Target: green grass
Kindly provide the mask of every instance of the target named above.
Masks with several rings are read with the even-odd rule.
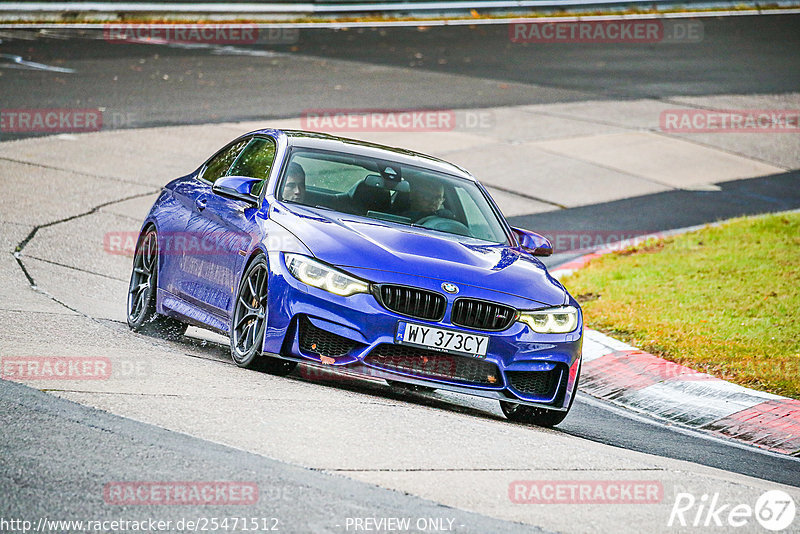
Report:
[[[732,220],[720,226],[711,227],[672,238],[651,242],[600,257],[564,280],[564,284],[583,306],[587,326],[603,331],[661,357],[745,386],[800,399],[800,214],[792,213]]]

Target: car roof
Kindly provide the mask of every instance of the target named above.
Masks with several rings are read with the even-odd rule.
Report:
[[[339,152],[387,160],[409,165],[431,169],[475,181],[477,180],[464,169],[456,165],[432,156],[409,150],[343,137],[317,132],[288,129],[269,129],[262,132],[281,132],[287,136],[289,147],[298,147]]]

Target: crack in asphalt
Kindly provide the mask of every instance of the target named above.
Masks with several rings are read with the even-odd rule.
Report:
[[[35,260],[39,261],[64,268],[88,274],[94,275],[108,279],[125,283],[127,280],[112,276],[77,267],[46,259],[31,255],[27,255],[26,258]]]
[[[26,237],[17,246],[14,252],[15,256],[21,253],[24,248],[35,236],[40,229],[46,228],[67,222],[93,214],[105,207],[115,204],[151,195],[161,190],[159,189],[149,191],[145,193],[139,193],[118,199],[105,202],[97,205],[88,211],[47,223],[36,225]]]
[[[126,392],[93,391],[49,388],[43,388],[39,391],[48,392],[60,392],[67,393],[90,394],[120,395],[150,397],[175,397],[177,398],[184,397],[186,395],[162,393],[148,393]],[[217,398],[226,398],[224,397],[214,397]],[[227,397],[230,398],[239,398],[237,397]]]
[[[31,289],[44,295],[63,307],[77,315],[84,317],[104,328],[111,329],[112,327],[100,319],[83,312],[67,304],[45,290],[37,286],[35,281],[28,271],[22,259],[22,252],[27,245],[36,235],[39,230],[78,219],[96,213],[102,208],[134,199],[148,196],[157,193],[160,189],[136,194],[98,204],[88,211],[46,223],[34,226],[27,236],[18,244],[12,254],[29,283]],[[174,348],[160,344],[155,339],[141,336],[149,344],[171,353],[179,353]],[[85,173],[77,173],[107,179],[107,177]],[[31,257],[40,261],[46,261],[39,258]],[[22,162],[31,165],[36,165],[26,162]]]
[[[55,312],[51,312],[38,310],[24,310],[20,309],[0,308],[0,312],[19,313],[43,314],[50,315],[69,317],[75,316],[74,315]]]
[[[11,158],[4,156],[0,156],[0,161],[6,161],[19,164],[37,167],[45,169],[71,173],[92,178],[100,179],[106,181],[111,181],[133,185],[141,186],[146,185],[136,181],[110,176],[97,174],[49,165]],[[46,138],[50,136],[42,136]]]
[[[97,212],[104,207],[126,201],[151,195],[159,191],[155,190],[118,199],[99,204],[94,207],[89,211],[39,225],[35,225],[29,233],[16,247],[12,254],[23,273],[28,281],[31,288],[47,296],[59,304],[72,311],[81,315],[94,319],[88,315],[81,312],[71,307],[37,286],[35,281],[29,272],[22,260],[22,252],[27,245],[35,236],[40,229],[47,228],[93,214]],[[49,261],[38,258],[31,257],[40,261]]]
[[[30,286],[33,290],[37,291],[39,290],[36,285],[34,280],[24,265],[18,252],[11,253],[20,268],[28,281]]]
[[[23,227],[30,227],[33,225],[6,220],[4,220],[0,219],[0,224],[6,224]]]
[[[35,236],[40,229],[47,228],[93,214],[97,212],[104,207],[111,205],[146,196],[153,195],[153,191],[134,195],[102,203],[97,205],[88,211],[44,224],[34,226],[27,236],[17,245],[12,255],[21,269],[29,284],[32,289],[46,296],[58,304],[71,311],[86,318],[98,323],[97,319],[67,304],[45,290],[37,286],[35,281],[29,272],[22,260],[22,252],[27,245]],[[48,261],[32,257],[30,258],[42,261]]]

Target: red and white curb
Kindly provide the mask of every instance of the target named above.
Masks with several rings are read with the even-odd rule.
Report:
[[[658,357],[596,331],[587,328],[584,333],[583,360],[580,389],[592,396],[606,400],[637,412],[647,414],[679,425],[730,438],[771,451],[800,457],[800,401],[746,388]],[[551,274],[558,279],[584,266],[593,259],[611,251],[607,249],[588,254],[552,270]]]
[[[580,389],[595,397],[604,399],[633,410],[686,426],[731,438],[772,451],[800,456],[800,401],[749,389],[663,359],[590,329],[585,329]]]

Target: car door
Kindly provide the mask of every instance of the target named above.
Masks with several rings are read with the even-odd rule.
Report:
[[[197,245],[187,250],[186,268],[191,282],[188,297],[199,307],[228,323],[237,287],[239,274],[243,268],[249,252],[260,237],[260,227],[257,218],[260,210],[245,201],[223,196],[213,192],[211,182],[205,181],[204,188],[195,203],[193,212],[187,223],[185,234]],[[274,161],[276,144],[272,138],[265,136],[255,136],[249,140],[225,173],[228,176],[248,176],[264,180],[253,191],[260,195]]]
[[[213,184],[218,178],[224,176],[230,167],[250,140],[250,137],[233,141],[221,149],[209,159],[196,174],[175,185],[173,192],[176,213],[174,218],[181,221],[181,225],[164,237],[165,244],[169,247],[171,263],[170,284],[169,291],[184,300],[194,304],[198,303],[195,298],[197,291],[196,269],[194,265],[195,259],[193,252],[193,238],[198,237],[187,233],[187,227],[191,217],[196,217],[198,210],[205,207]]]

